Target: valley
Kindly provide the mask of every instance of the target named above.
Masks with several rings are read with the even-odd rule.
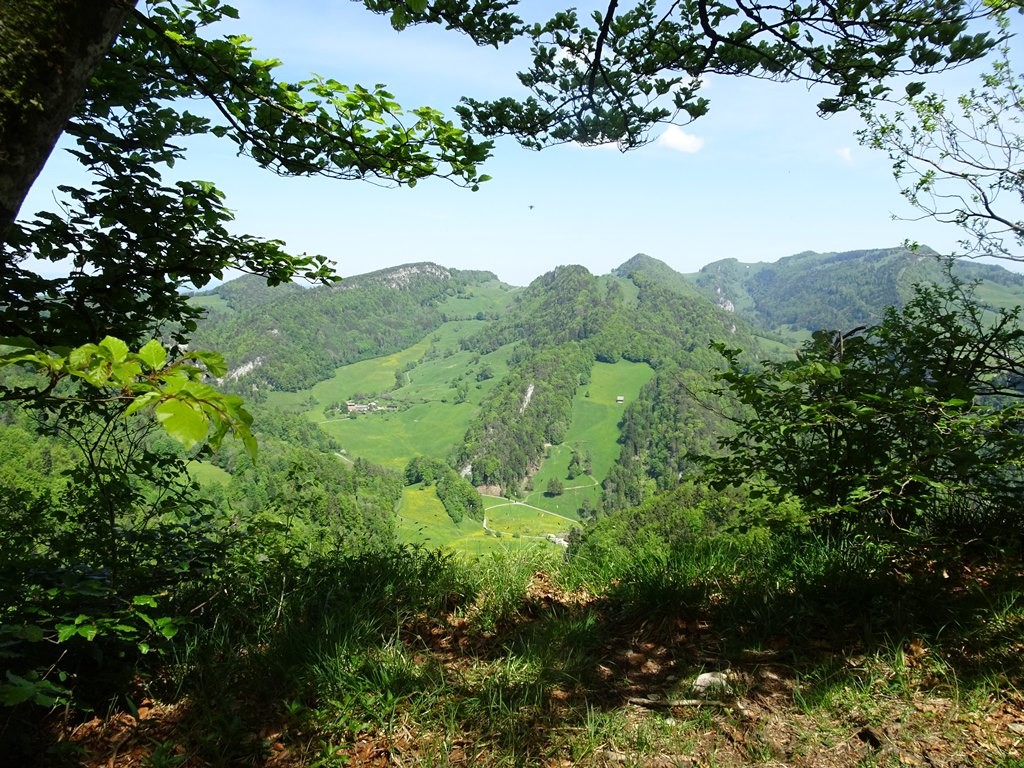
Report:
[[[516,0],[368,0],[362,3],[87,2],[0,3],[0,658],[0,764],[31,768],[967,768],[1024,768],[1024,276],[992,263],[1024,265],[1024,83],[1020,70],[1020,3],[896,0],[829,3],[632,2],[557,9]]]
[[[247,762],[251,742],[264,766],[417,764],[463,765],[782,764],[797,766],[926,763],[1006,765],[1024,709],[1011,679],[1020,672],[1021,573],[1009,510],[1018,498],[1013,472],[956,492],[989,494],[969,514],[924,492],[913,501],[926,511],[913,542],[856,506],[867,483],[890,500],[890,520],[914,478],[880,479],[879,471],[942,455],[932,443],[989,461],[983,434],[1014,444],[998,410],[970,409],[953,394],[931,399],[914,367],[869,346],[898,340],[900,353],[929,358],[945,347],[962,350],[961,336],[931,333],[957,299],[914,253],[887,251],[808,255],[771,266],[721,262],[700,275],[682,275],[650,257],[636,256],[606,276],[563,266],[518,289],[490,276],[421,263],[345,280],[344,287],[270,289],[243,277],[194,300],[210,312],[196,332],[197,345],[222,347],[228,359],[219,385],[244,398],[259,447],[254,456],[237,440],[186,452],[162,435],[116,437],[160,457],[160,472],[123,486],[114,472],[104,482],[150,512],[124,523],[125,568],[153,546],[152,520],[176,550],[152,562],[179,589],[173,626],[141,613],[165,598],[142,593],[109,624],[91,624],[81,609],[58,625],[68,647],[88,655],[93,636],[112,648],[186,635],[172,659],[139,660],[189,692],[169,706],[155,685],[139,695],[138,720],[93,718],[76,729],[75,744],[86,754],[109,755],[107,732],[121,732],[128,757],[179,748],[199,765]],[[104,547],[106,539],[64,539],[64,503],[77,504],[66,443],[15,412],[0,427],[0,481],[49,512],[19,523],[56,547]],[[1024,299],[1018,277],[986,269],[970,292],[986,301],[972,317],[998,320]],[[848,316],[891,324],[874,336],[815,332]],[[711,697],[696,690],[709,669],[729,686]],[[850,488],[845,506],[818,500],[833,488]],[[873,291],[842,291],[836,282],[872,281]],[[908,272],[937,281],[924,289],[903,284]],[[1000,349],[1024,343],[1008,325]],[[901,440],[925,444],[903,460]],[[102,435],[116,422],[81,425]],[[880,302],[894,295],[905,303],[888,311]]]
[[[415,456],[431,457],[473,475],[480,489],[487,520],[451,520],[431,486],[406,485],[394,519],[399,542],[443,547],[470,555],[502,548],[551,543],[605,509],[636,502],[662,485],[671,466],[684,470],[689,452],[713,449],[714,419],[692,395],[707,388],[716,363],[706,343],[741,334],[757,356],[786,358],[814,326],[789,323],[772,326],[765,307],[803,306],[830,322],[881,316],[886,302],[907,294],[911,280],[942,280],[941,269],[924,256],[892,249],[833,255],[803,254],[773,265],[743,265],[731,260],[709,265],[696,275],[681,275],[651,257],[636,256],[603,278],[570,267],[547,275],[526,289],[503,285],[487,273],[455,273],[433,265],[415,265],[345,280],[343,289],[267,289],[244,278],[195,299],[210,311],[211,328],[197,335],[224,342],[230,338],[216,329],[265,326],[275,345],[258,353],[236,343],[229,359],[244,393],[247,382],[259,409],[304,419],[328,437],[344,462],[362,460],[400,473]],[[290,367],[310,330],[325,338],[332,333],[331,318],[360,316],[360,324],[398,328],[395,308],[412,299],[435,318],[426,334],[405,344],[380,339],[392,351],[374,356],[374,346],[356,341],[360,358],[336,367],[307,387],[292,386],[277,373],[267,376],[278,356]],[[528,368],[539,353],[565,344],[587,351],[568,380],[560,373],[557,407],[542,402],[547,362],[530,374]],[[1024,298],[1024,280],[996,268],[966,264],[959,268],[979,282],[978,294],[1003,306]],[[497,484],[478,469],[493,456],[524,455],[520,472]],[[858,293],[852,304],[826,287],[827,281],[874,281],[876,294]],[[531,437],[516,431],[531,408],[558,408]],[[466,444],[481,427],[503,443],[475,457]],[[802,293],[812,289],[830,296],[828,310],[813,310]],[[690,340],[696,328],[718,326],[702,344]],[[200,482],[225,480],[210,470],[192,473]],[[291,318],[304,318],[294,340],[283,329],[296,326]],[[541,433],[556,421],[557,439]],[[504,425],[480,421],[486,411]],[[670,381],[657,378],[658,371],[672,372]],[[323,354],[306,347],[305,355]]]

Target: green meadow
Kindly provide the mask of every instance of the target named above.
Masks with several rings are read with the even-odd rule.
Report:
[[[423,356],[430,347],[429,338],[399,352],[376,358],[361,361],[338,368],[332,378],[317,383],[310,389],[293,392],[276,391],[268,394],[268,403],[272,406],[295,411],[305,411],[313,421],[323,421],[325,409],[334,404],[343,403],[361,393],[382,393],[394,388],[396,374],[406,365],[413,364]]]
[[[451,317],[471,317],[481,312],[487,314],[503,312],[520,289],[495,280],[480,284],[468,286],[464,292],[449,298],[439,305]]]
[[[459,444],[482,399],[507,373],[511,345],[485,355],[460,350],[459,340],[482,326],[481,320],[450,321],[418,343],[400,352],[338,368],[334,377],[302,392],[269,394],[271,405],[300,412],[337,440],[348,459],[360,458],[400,471],[418,454],[445,460]],[[547,456],[532,480],[532,489],[514,505],[503,499],[485,498],[490,532],[473,520],[454,525],[431,489],[407,489],[399,514],[400,540],[475,553],[568,531],[579,518],[579,509],[587,503],[597,506],[601,483],[619,456],[619,424],[624,410],[654,373],[646,364],[621,361],[594,364],[589,384],[579,388],[573,403],[572,422],[563,444],[548,447]],[[337,405],[351,399],[395,406],[395,410],[350,414],[336,410]],[[590,456],[591,473],[568,480],[568,468],[574,447]],[[555,477],[562,482],[565,492],[554,497],[545,493],[548,482]]]
[[[464,434],[475,409],[470,403],[457,405],[419,404],[399,411],[370,413],[318,422],[322,429],[336,439],[349,458],[359,457],[383,466],[402,470],[414,456],[423,455],[446,458]]]
[[[531,504],[567,517],[576,518],[585,498],[596,505],[600,492],[600,485],[619,456],[619,425],[624,409],[638,396],[641,389],[653,375],[653,371],[647,364],[620,361],[613,364],[597,362],[592,369],[590,384],[580,387],[574,399],[571,425],[562,444],[550,447],[547,458],[532,479],[533,490],[523,499]],[[575,447],[591,457],[592,473],[568,480],[568,469]],[[562,481],[564,493],[557,496],[547,496],[544,491],[552,478]],[[616,399],[621,396],[625,401],[620,404]]]
[[[578,520],[555,514],[525,502],[495,497],[484,497],[487,528],[491,530],[514,536],[540,538],[546,538],[550,535],[567,533],[572,527],[578,527]]]
[[[194,295],[189,298],[189,304],[205,309],[208,314],[220,313],[233,314],[234,311],[224,298],[218,294],[204,294],[202,295]]]
[[[213,464],[206,462],[193,460],[188,462],[187,467],[188,474],[193,481],[203,486],[218,484],[226,486],[230,483],[231,475],[223,469]]]
[[[417,485],[405,488],[397,515],[397,532],[400,543],[423,545],[428,548],[446,549],[470,555],[477,555],[537,544],[535,540],[521,538],[512,534],[524,530],[529,526],[515,520],[515,516],[511,515],[499,525],[492,523],[488,511],[488,526],[496,530],[487,532],[479,521],[467,519],[456,525],[447,514],[433,487]]]
[[[462,439],[480,401],[507,374],[510,345],[484,355],[460,350],[460,339],[483,327],[483,320],[450,321],[416,344],[397,353],[340,367],[332,378],[303,391],[269,393],[268,402],[273,406],[301,412],[338,441],[349,458],[360,457],[384,466],[401,469],[418,454],[445,459]],[[397,409],[351,415],[331,408],[352,400],[392,405]],[[464,402],[458,402],[460,384],[464,392]]]

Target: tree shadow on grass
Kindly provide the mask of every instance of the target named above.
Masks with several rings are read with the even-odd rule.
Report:
[[[87,757],[74,765],[127,765],[163,750],[185,766],[338,764],[539,765],[567,760],[578,765],[650,764],[691,754],[728,765],[775,759],[811,766],[793,722],[804,712],[827,711],[840,697],[862,697],[850,709],[867,709],[878,694],[948,700],[978,688],[1021,709],[1024,625],[1024,570],[1012,560],[943,566],[925,557],[888,561],[869,553],[775,554],[770,558],[728,567],[684,560],[640,563],[598,596],[559,588],[546,573],[536,573],[525,594],[481,618],[479,593],[453,563],[418,552],[323,563],[302,572],[267,573],[246,598],[238,595],[180,656],[161,698],[168,703],[123,730],[115,755],[109,730],[79,744]],[[885,733],[861,712],[833,725],[850,764],[898,736]],[[702,704],[692,688],[698,674],[721,671],[728,688],[712,692]]]

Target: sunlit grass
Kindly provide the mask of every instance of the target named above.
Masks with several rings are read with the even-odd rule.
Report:
[[[187,470],[192,480],[202,485],[209,485],[220,484],[226,486],[230,485],[231,476],[228,472],[217,466],[208,462],[198,461],[190,461],[187,466]]]
[[[569,519],[519,502],[489,497],[485,499],[488,527],[508,534],[542,538],[555,534],[566,533],[573,527],[580,524],[574,519]]]
[[[866,563],[855,549],[805,538],[799,558],[784,547],[761,556],[753,549],[704,540],[661,559],[637,551],[623,570],[581,592],[564,593],[566,563],[560,550],[534,547],[464,558],[411,548],[354,558],[319,558],[307,563],[268,562],[258,571],[241,572],[216,597],[216,622],[200,616],[186,630],[167,674],[178,694],[179,726],[152,743],[152,761],[179,754],[198,765],[255,764],[282,753],[300,765],[349,765],[390,754],[406,765],[574,765],[589,768],[612,765],[887,765],[944,764],[1010,766],[1022,756],[1006,723],[1018,722],[1024,699],[1018,685],[1021,660],[1003,652],[1018,646],[1022,606],[1019,569],[992,569],[984,597],[930,585],[921,613],[907,622],[892,605],[902,587],[880,575],[852,578]],[[692,690],[696,676],[711,669],[726,673],[731,692],[704,705]],[[403,512],[425,522],[439,510],[431,489],[408,488]],[[830,631],[837,610],[861,619]],[[820,589],[795,592],[792,585],[815,582]],[[959,654],[973,643],[977,652],[968,659]],[[776,613],[754,610],[776,602]]]
[[[559,445],[550,447],[546,458],[532,480],[534,490],[523,499],[529,503],[571,518],[576,518],[586,499],[595,508],[600,495],[600,486],[618,457],[621,446],[618,441],[623,413],[628,404],[635,400],[643,386],[653,375],[653,370],[646,364],[621,361],[614,364],[594,363],[590,382],[580,387],[573,401],[572,420],[564,441]],[[568,479],[568,470],[574,448],[589,454],[592,464],[591,474]],[[549,496],[545,492],[552,478],[562,482],[564,490],[561,495]],[[624,402],[617,402],[619,396]]]

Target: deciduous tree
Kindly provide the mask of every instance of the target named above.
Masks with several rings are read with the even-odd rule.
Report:
[[[960,255],[972,257],[988,256],[1024,262],[1024,74],[1014,71],[1008,45],[1003,45],[978,86],[953,101],[931,92],[911,96],[894,112],[866,104],[861,110],[868,126],[858,134],[863,145],[888,152],[903,195],[925,217],[960,226],[964,232]]]
[[[1024,375],[1024,331],[1020,324],[1020,310],[994,310],[981,304],[965,286],[953,280],[952,286],[921,286],[903,309],[890,308],[881,324],[847,332],[821,331],[805,344],[796,360],[766,363],[762,370],[746,370],[735,351],[719,347],[729,365],[719,379],[747,410],[734,435],[722,441],[726,454],[707,462],[718,485],[749,483],[759,494],[781,499],[791,494],[801,499],[820,527],[833,533],[881,529],[890,532],[919,530],[930,515],[955,502],[977,511],[1015,509],[1021,488],[1024,448],[1021,380]]]

